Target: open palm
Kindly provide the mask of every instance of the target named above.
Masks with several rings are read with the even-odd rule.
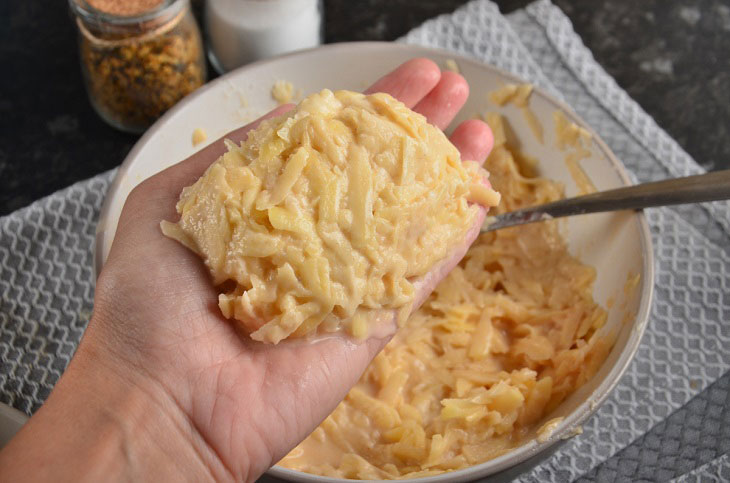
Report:
[[[147,387],[164,411],[179,411],[180,432],[193,443],[194,457],[201,460],[214,479],[254,480],[308,435],[338,404],[387,340],[371,339],[358,345],[342,335],[314,341],[286,341],[274,346],[252,341],[222,317],[217,305],[217,295],[205,266],[196,255],[160,233],[160,220],[176,220],[175,204],[182,188],[193,183],[225,149],[221,139],[184,161],[143,182],[130,195],[124,207],[110,255],[97,283],[94,315],[78,353],[90,352],[122,377],[131,378],[136,386]],[[367,92],[387,92],[426,117],[431,123],[443,129],[451,122],[468,97],[468,87],[461,75],[440,71],[432,61],[414,58],[375,83]],[[483,161],[492,145],[492,134],[483,122],[472,120],[458,125],[451,138],[465,159]],[[460,247],[454,247],[453,256],[416,285],[421,302],[459,260],[478,233],[477,225]],[[226,135],[238,143],[256,123]],[[278,115],[292,106],[283,106],[267,116]]]

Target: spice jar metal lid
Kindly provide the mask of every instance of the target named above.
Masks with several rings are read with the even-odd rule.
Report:
[[[144,31],[152,29],[167,22],[178,15],[189,6],[189,0],[68,0],[71,10],[86,27],[112,34],[117,33],[122,35],[135,31]]]

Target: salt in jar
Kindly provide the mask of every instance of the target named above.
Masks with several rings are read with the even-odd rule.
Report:
[[[323,36],[322,7],[321,0],[207,0],[205,11],[205,22],[208,44],[208,54],[213,66],[221,73],[253,61],[287,52],[316,46],[322,43]]]

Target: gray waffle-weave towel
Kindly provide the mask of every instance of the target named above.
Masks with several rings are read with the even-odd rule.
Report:
[[[584,433],[563,445],[553,457],[519,479],[526,482],[645,480],[727,481],[730,474],[730,372],[730,203],[719,203],[648,210],[657,260],[656,298],[647,332],[633,363],[606,403],[584,426]],[[92,248],[96,218],[113,173],[108,172],[58,192],[0,220],[0,400],[30,414],[42,404],[70,359],[91,314],[93,295]],[[699,173],[702,169],[605,73],[582,43],[564,14],[547,0],[540,0],[504,18],[489,0],[475,0],[451,14],[435,18],[409,33],[402,41],[448,49],[483,60],[525,78],[567,101],[602,137],[640,182]]]

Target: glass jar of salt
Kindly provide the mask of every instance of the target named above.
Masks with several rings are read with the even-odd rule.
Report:
[[[214,68],[222,73],[256,60],[296,50],[313,47],[321,44],[323,39],[322,0],[206,0],[205,19],[209,57]]]

